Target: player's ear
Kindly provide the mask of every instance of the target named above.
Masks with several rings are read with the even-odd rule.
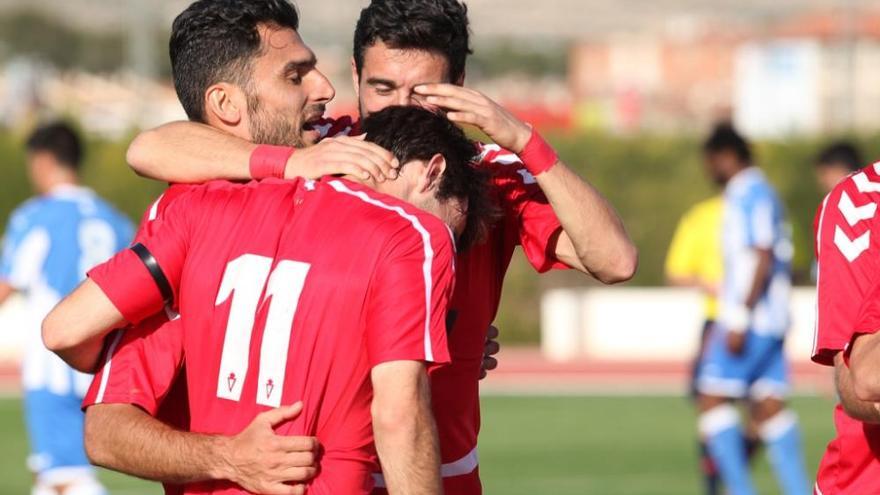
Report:
[[[246,99],[242,91],[236,86],[226,83],[219,83],[209,87],[205,94],[205,116],[207,121],[211,123],[212,117],[217,120],[228,126],[238,126],[244,117],[246,109]]]
[[[447,165],[445,158],[439,153],[433,156],[426,164],[421,179],[420,177],[419,191],[424,193],[438,189]]]

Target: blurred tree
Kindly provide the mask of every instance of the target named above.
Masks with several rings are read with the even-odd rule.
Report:
[[[97,32],[77,29],[45,13],[31,10],[7,12],[0,17],[0,60],[23,56],[42,60],[61,70],[77,69],[92,72],[115,72],[125,68],[129,63],[129,44],[134,41],[122,31]],[[149,67],[161,76],[170,75],[170,65],[167,55],[168,31],[147,27],[151,35],[139,38],[140,44],[149,44],[154,48],[142,47],[141,51],[156,59]]]
[[[555,76],[565,78],[567,71],[567,50],[558,43],[538,43],[527,46],[521,41],[507,40],[499,40],[490,44],[482,45],[468,60],[468,75],[477,78],[495,78],[501,76],[517,74],[535,77]]]

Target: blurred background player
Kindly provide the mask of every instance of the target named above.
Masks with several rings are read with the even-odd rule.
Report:
[[[731,401],[749,399],[752,418],[757,426],[760,439],[768,449],[769,459],[783,493],[787,495],[808,493],[810,489],[802,459],[800,435],[795,414],[786,408],[784,400],[789,388],[788,369],[784,354],[784,336],[789,326],[790,262],[793,254],[782,204],[762,172],[753,165],[750,145],[730,124],[721,124],[716,127],[704,144],[704,156],[709,173],[724,190],[724,212],[722,224],[723,279],[719,296],[720,308],[718,321],[709,338],[697,379],[700,412],[699,428],[724,483],[732,495],[748,495],[756,493],[750,474],[738,412]]]
[[[816,180],[822,195],[828,195],[838,183],[864,166],[862,155],[858,148],[853,143],[846,141],[837,141],[827,146],[816,156],[815,163]],[[815,259],[811,267],[811,280],[816,282],[818,274],[818,259]]]
[[[90,190],[79,185],[78,178],[82,155],[80,138],[65,123],[54,123],[38,129],[27,140],[28,175],[37,195],[13,211],[6,230],[0,270],[0,304],[16,291],[22,292],[27,300],[28,328],[16,329],[28,333],[22,373],[25,414],[31,449],[28,465],[36,477],[32,495],[98,495],[106,492],[97,480],[83,450],[83,415],[80,409],[80,402],[92,378],[74,371],[42,345],[38,324],[58,301],[76,287],[84,278],[87,270],[107,259],[130,242],[133,228],[128,220]]]
[[[703,309],[704,319],[698,352],[694,359],[689,390],[690,396],[696,398],[696,388],[695,381],[707,338],[711,331],[718,313],[718,290],[722,277],[723,265],[721,251],[721,225],[723,206],[723,198],[721,193],[695,204],[683,215],[676,228],[665,262],[665,272],[667,283],[672,286],[698,288],[704,295]],[[705,441],[700,439],[700,467],[705,480],[706,494],[715,495],[719,493],[719,480],[717,470],[705,445]]]
[[[827,194],[843,179],[854,172],[862,168],[864,164],[861,153],[855,145],[846,141],[838,141],[823,149],[817,157],[815,165],[817,180],[822,194]]]

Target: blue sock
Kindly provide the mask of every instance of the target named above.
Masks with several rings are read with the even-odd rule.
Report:
[[[784,495],[811,493],[810,482],[804,466],[801,442],[796,416],[791,410],[783,410],[765,422],[761,427],[761,436],[767,448],[769,460]]]
[[[714,408],[702,414],[699,419],[701,433],[706,440],[706,444],[724,483],[728,490],[730,495],[756,495],[751,479],[737,410],[732,405],[726,404]]]

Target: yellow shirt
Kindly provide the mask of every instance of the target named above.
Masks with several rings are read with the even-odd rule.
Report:
[[[723,266],[721,242],[721,227],[723,207],[723,199],[720,194],[695,205],[684,214],[677,227],[666,260],[665,269],[667,277],[696,279],[709,286],[717,287],[721,281],[723,273]],[[714,296],[707,295],[704,307],[706,319],[713,319],[717,316],[718,302]]]

